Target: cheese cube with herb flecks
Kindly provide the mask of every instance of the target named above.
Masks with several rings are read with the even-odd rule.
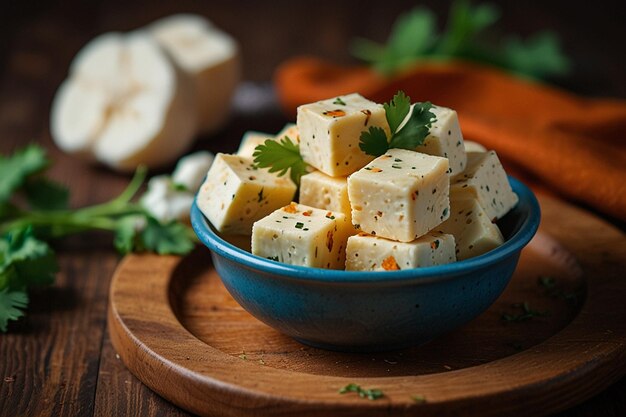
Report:
[[[273,140],[275,139],[273,135],[267,133],[255,131],[247,131],[243,136],[238,149],[236,155],[247,157],[252,157],[256,147],[264,142],[269,139]]]
[[[455,175],[461,172],[465,169],[466,161],[466,154],[463,137],[461,131],[456,111],[448,108],[433,105],[430,111],[435,115],[436,119],[432,124],[429,130],[429,134],[425,139],[423,144],[418,146],[415,151],[431,155],[444,157],[449,159],[449,171],[450,175]],[[400,127],[411,117],[415,104],[411,106],[411,110]]]
[[[455,253],[455,238],[451,235],[433,231],[411,242],[398,242],[373,236],[363,233],[348,238],[346,258],[346,270],[378,271],[385,270],[399,270],[451,263],[456,260]]]
[[[346,216],[349,222],[351,222],[351,208],[348,196],[347,177],[331,177],[319,171],[315,171],[301,177],[299,196],[299,203],[322,209],[341,212]]]
[[[451,178],[450,192],[459,197],[465,196],[477,199],[491,221],[494,222],[502,217],[518,203],[518,197],[512,190],[505,171],[500,162],[495,151],[468,153],[468,162],[465,171]]]
[[[288,264],[331,269],[345,269],[345,250],[348,237],[352,234],[353,228],[342,213],[323,210],[292,202],[288,205],[275,211],[262,219],[254,223],[252,235],[252,254]]]
[[[279,208],[289,203],[293,198],[296,191],[296,185],[286,176],[279,177],[277,174],[255,167],[252,158],[218,153],[209,171],[206,179],[198,192],[197,201],[198,207],[216,229],[221,233],[250,235],[253,223]]]
[[[432,230],[449,217],[449,178],[447,173],[449,166],[448,159],[401,149],[389,149],[387,153],[370,162],[367,166],[348,177],[348,190],[352,211],[352,223],[366,233],[403,242],[410,242]]]
[[[458,260],[463,260],[481,255],[503,244],[504,240],[502,235],[497,225],[491,222],[488,216],[475,198],[455,198],[454,190],[451,194],[451,201],[450,218],[436,228],[439,230],[454,235],[456,243],[456,255]]]
[[[297,110],[297,126],[300,136],[300,150],[304,161],[321,171],[330,176],[346,176],[361,168],[374,158],[364,153],[359,147],[361,133],[373,126],[381,127],[389,136],[389,129],[383,105],[375,103],[364,98],[358,94],[351,94],[300,106]]]

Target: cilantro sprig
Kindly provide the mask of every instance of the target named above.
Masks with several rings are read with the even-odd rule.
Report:
[[[436,120],[435,114],[431,112],[432,106],[431,102],[420,102],[413,104],[412,113],[410,99],[403,91],[398,91],[390,102],[384,104],[386,117],[391,133],[391,138],[387,137],[385,130],[379,127],[372,126],[361,134],[359,146],[362,151],[369,155],[377,157],[383,155],[390,148],[413,150],[424,142],[429,133],[431,126]],[[411,115],[406,119],[410,111]]]
[[[571,66],[570,62],[561,49],[558,37],[554,32],[546,31],[531,35],[526,41],[514,36],[484,36],[493,29],[500,17],[500,10],[492,4],[479,4],[472,6],[468,0],[458,0],[452,3],[445,29],[438,33],[435,14],[427,8],[418,7],[399,16],[393,25],[388,39],[385,45],[369,40],[358,38],[352,43],[351,52],[354,56],[371,64],[374,69],[386,75],[391,75],[408,67],[426,61],[443,61],[455,59],[464,59],[498,67],[523,77],[534,79],[544,79],[568,74]],[[495,43],[489,40],[502,38],[503,42]]]
[[[269,139],[256,147],[253,156],[256,166],[263,168],[269,168],[269,172],[278,172],[278,176],[283,176],[289,171],[290,177],[295,184],[299,186],[301,176],[307,173],[307,164],[304,162],[300,153],[299,145],[294,143],[288,136],[284,136],[282,139],[278,140]]]
[[[193,232],[186,226],[178,222],[161,223],[153,217],[139,204],[132,201],[140,189],[147,174],[145,168],[139,168],[125,190],[117,197],[105,203],[73,210],[68,208],[69,190],[64,186],[45,177],[45,171],[51,164],[43,149],[34,145],[30,145],[9,156],[0,156],[0,218],[0,331],[6,331],[8,322],[21,318],[28,304],[28,289],[37,286],[51,285],[59,269],[55,255],[47,241],[90,230],[104,230],[114,234],[114,244],[120,253],[151,251],[161,254],[185,254],[194,247]]]

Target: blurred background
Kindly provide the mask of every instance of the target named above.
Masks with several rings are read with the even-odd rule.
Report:
[[[202,14],[240,41],[244,60],[244,79],[256,81],[270,81],[274,68],[282,61],[296,54],[314,54],[342,63],[354,62],[347,53],[350,42],[356,35],[384,42],[392,24],[398,14],[417,5],[424,5],[437,13],[440,25],[444,23],[451,1],[389,1],[383,2],[337,1],[333,2],[255,1],[132,1],[109,0],[105,1],[74,0],[52,1],[23,0],[2,2],[0,33],[1,39],[0,59],[5,89],[7,75],[22,72],[34,78],[39,74],[46,74],[50,84],[57,84],[63,79],[70,60],[80,47],[97,34],[107,31],[130,31],[161,17],[178,12],[193,12]],[[559,34],[564,50],[575,64],[572,76],[558,83],[579,93],[620,97],[626,96],[626,83],[622,82],[625,71],[626,41],[626,10],[620,0],[602,0],[594,2],[560,1],[529,2],[491,1],[503,11],[499,26],[502,32],[517,34],[523,37],[541,30],[551,30]],[[485,3],[473,0],[472,4]]]
[[[415,1],[371,2],[347,1],[326,2],[262,1],[255,2],[245,1],[214,2],[210,1],[80,1],[76,0],[54,1],[2,1],[0,16],[0,125],[3,140],[30,137],[43,138],[46,134],[49,107],[55,90],[66,75],[69,63],[78,50],[94,36],[107,31],[129,31],[145,25],[161,17],[180,12],[199,13],[209,18],[217,26],[233,35],[240,42],[243,58],[243,80],[270,83],[275,67],[289,57],[301,54],[311,54],[345,64],[359,62],[348,53],[350,42],[357,36],[381,42],[386,40],[393,22],[400,13],[418,5],[426,6],[437,14],[440,29],[444,24],[450,5],[449,1]],[[527,2],[494,2],[503,12],[497,27],[500,33],[519,35],[522,39],[537,31],[550,30],[558,34],[564,53],[574,62],[570,74],[549,82],[578,93],[594,96],[626,97],[625,67],[626,47],[626,9],[620,1],[575,2],[571,1]],[[266,120],[256,120],[255,130],[277,131],[284,121],[279,114],[271,114]],[[227,136],[239,134],[252,126],[231,127]]]

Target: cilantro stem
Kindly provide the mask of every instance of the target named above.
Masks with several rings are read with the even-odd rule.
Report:
[[[18,219],[0,224],[0,235],[5,233],[10,230],[18,228],[26,227],[30,225],[36,229],[47,229],[46,234],[51,237],[57,238],[76,233],[90,229],[96,229],[112,231],[116,230],[116,218],[127,215],[136,214],[144,214],[145,210],[139,204],[125,202],[117,198],[110,202],[80,209],[73,211],[64,210],[60,211],[51,211],[43,212],[37,211],[29,212],[23,215]]]
[[[110,203],[128,203],[137,192],[141,186],[144,182],[147,175],[147,168],[142,165],[137,168],[130,182],[124,191],[117,197]]]
[[[144,211],[137,205],[132,205],[136,207],[136,211],[129,213],[124,213],[123,210],[131,205],[130,201],[137,192],[143,183],[147,174],[147,170],[145,166],[140,166],[135,172],[135,174],[126,188],[122,193],[115,198],[105,203],[92,206],[81,209],[75,212],[76,215],[85,216],[99,216],[110,215],[133,214],[134,212],[141,213]]]

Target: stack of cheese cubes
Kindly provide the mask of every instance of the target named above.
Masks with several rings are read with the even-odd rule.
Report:
[[[366,154],[359,147],[361,133],[374,125],[389,133],[384,107],[354,93],[298,107],[297,125],[288,125],[272,139],[279,139],[286,135],[299,144],[302,158],[313,170],[301,178],[299,204],[292,201],[296,186],[289,179],[254,167],[251,158],[254,148],[272,135],[252,131],[245,135],[237,155],[218,155],[198,196],[199,207],[217,230],[223,233],[252,234],[251,250],[254,254],[280,262],[313,267],[355,270],[397,270],[448,263],[480,255],[503,243],[503,238],[495,222],[510,210],[517,201],[495,152],[482,151],[477,145],[474,152],[466,152],[456,112],[436,105],[431,110],[436,117],[423,144],[414,150],[390,149],[378,158]]]

